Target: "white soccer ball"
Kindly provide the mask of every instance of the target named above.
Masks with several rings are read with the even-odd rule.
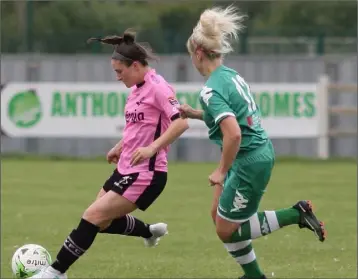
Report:
[[[14,275],[18,278],[27,278],[32,276],[37,273],[43,268],[49,266],[51,263],[51,257],[48,251],[43,247],[39,245],[35,244],[26,244],[16,250],[12,258],[12,270]]]

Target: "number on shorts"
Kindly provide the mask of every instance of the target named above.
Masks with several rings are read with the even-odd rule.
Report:
[[[232,80],[234,83],[238,92],[245,100],[248,104],[248,108],[249,112],[255,112],[257,108],[256,109],[256,104],[253,98],[251,92],[250,94],[250,89],[246,82],[245,82],[243,78],[238,75],[236,75],[236,76],[232,78]]]

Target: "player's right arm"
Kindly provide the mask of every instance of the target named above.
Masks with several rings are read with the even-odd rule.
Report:
[[[187,104],[182,104],[184,105],[180,105],[179,109],[181,117],[182,118],[187,118],[194,119],[203,120],[203,110],[198,110],[194,109],[190,106]]]
[[[107,154],[106,158],[108,163],[117,163],[120,157],[122,150],[122,138]]]
[[[230,106],[229,98],[220,94],[214,90],[206,90],[202,95],[203,107],[208,114],[215,120],[215,124],[219,126],[222,133],[222,152],[219,164],[217,168],[209,177],[209,179],[212,185],[222,185],[227,173],[236,157],[241,143],[241,130],[237,122],[235,113]]]

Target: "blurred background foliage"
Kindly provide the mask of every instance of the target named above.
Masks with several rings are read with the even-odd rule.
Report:
[[[61,1],[14,1],[1,3],[1,46],[2,52],[12,53],[21,52],[76,53],[99,53],[109,50],[105,46],[98,44],[85,44],[88,37],[120,34],[129,27],[134,28],[138,31],[138,41],[148,41],[156,52],[165,54],[182,53],[186,51],[185,43],[201,12],[207,7],[228,5],[232,3],[227,1],[133,1],[103,1],[99,0],[85,1]],[[245,24],[247,28],[241,35],[240,43],[236,49],[238,53],[249,53],[250,40],[254,38],[296,38],[300,37],[313,40],[318,52],[324,52],[325,42],[330,38],[357,38],[357,1],[237,1],[233,3],[249,16]]]

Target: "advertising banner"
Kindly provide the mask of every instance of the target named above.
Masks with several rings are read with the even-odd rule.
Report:
[[[1,128],[4,133],[12,137],[65,137],[116,138],[120,137],[125,124],[124,109],[127,96],[130,90],[119,83],[9,83],[2,86],[1,95]],[[317,84],[287,84],[261,83],[250,85],[253,96],[262,114],[262,124],[271,138],[297,138],[318,137],[318,124]],[[179,103],[187,103],[195,108],[200,108],[199,93],[203,86],[203,83],[173,83]],[[208,131],[203,121],[191,120],[189,130],[185,132],[184,137],[193,137],[206,138]]]

